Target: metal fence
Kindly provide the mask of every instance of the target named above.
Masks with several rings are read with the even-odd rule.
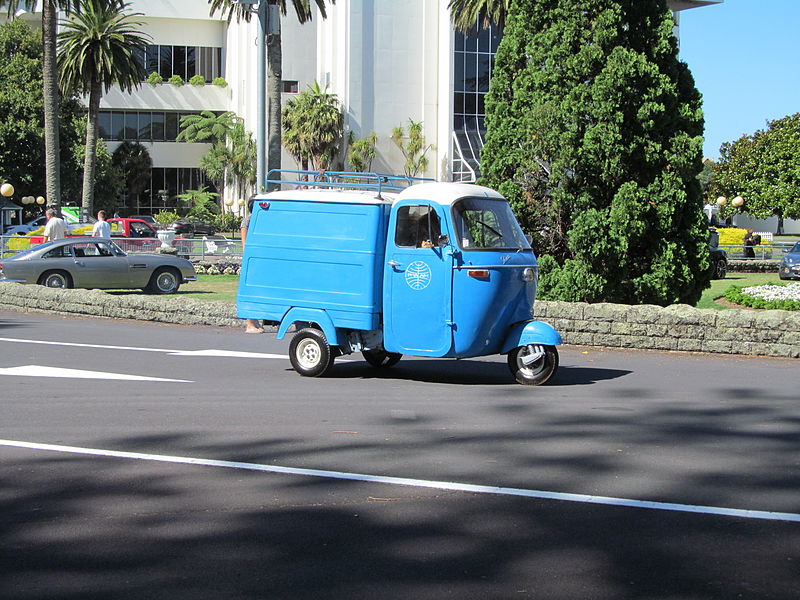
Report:
[[[233,240],[220,236],[199,238],[176,238],[171,245],[176,248],[179,256],[204,260],[215,258],[242,258],[242,245],[240,240]],[[123,238],[113,237],[114,243],[127,253],[158,253],[162,247],[162,241],[152,238]],[[22,236],[0,236],[0,251],[3,256],[9,256],[30,248],[29,241]]]
[[[745,256],[745,248],[742,243],[730,244],[719,244],[718,247],[726,252],[729,260],[780,260],[785,252],[786,252],[794,246],[794,242],[764,242],[752,248],[755,257],[749,257]]]

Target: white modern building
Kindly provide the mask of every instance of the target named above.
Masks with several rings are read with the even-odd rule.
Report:
[[[361,139],[374,131],[378,137],[378,155],[371,168],[379,172],[402,172],[403,156],[390,139],[392,129],[411,120],[423,123],[428,149],[429,168],[423,175],[444,180],[475,180],[483,137],[484,98],[488,90],[494,54],[501,36],[496,29],[477,30],[469,37],[453,31],[446,0],[336,0],[324,21],[317,13],[312,21],[301,26],[291,11],[282,21],[284,101],[316,80],[338,96],[345,111],[345,129]],[[102,100],[101,133],[112,152],[123,140],[138,141],[147,147],[153,162],[151,185],[135,201],[134,212],[150,212],[170,203],[175,194],[207,183],[197,165],[209,146],[175,142],[180,117],[203,110],[233,111],[243,118],[248,129],[257,135],[257,17],[246,23],[228,22],[222,13],[210,18],[207,0],[132,0],[131,9],[143,14],[144,30],[153,40],[143,59],[148,73],[158,72],[165,81],[177,73],[186,81],[198,73],[207,79],[204,86],[143,83],[132,95],[112,89]],[[724,2],[719,0],[668,0],[674,12]],[[282,168],[298,168],[291,157],[284,152]],[[221,76],[229,83],[223,88],[210,82]],[[35,23],[39,14],[27,16]]]

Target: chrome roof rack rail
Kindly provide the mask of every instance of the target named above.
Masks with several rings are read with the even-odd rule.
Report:
[[[278,169],[268,171],[266,184],[290,185],[300,188],[306,187],[376,191],[379,198],[382,191],[393,192],[400,191],[417,183],[434,181],[433,179],[374,173],[334,171],[286,170]],[[281,178],[288,175],[286,179]]]

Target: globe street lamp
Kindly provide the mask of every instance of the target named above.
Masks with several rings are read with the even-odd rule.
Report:
[[[6,182],[0,185],[0,236],[5,231],[6,225],[10,225],[13,218],[12,216],[8,216],[8,224],[6,221],[7,217],[7,213],[15,213],[19,223],[22,223],[22,210],[8,199],[13,196],[15,190],[12,184]]]

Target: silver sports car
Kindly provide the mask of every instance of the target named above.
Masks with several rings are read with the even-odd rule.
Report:
[[[136,288],[159,294],[169,294],[177,291],[181,283],[197,280],[194,267],[188,260],[167,254],[127,254],[109,239],[86,237],[74,237],[38,245],[29,250],[0,261],[0,278],[57,288],[113,289]]]

